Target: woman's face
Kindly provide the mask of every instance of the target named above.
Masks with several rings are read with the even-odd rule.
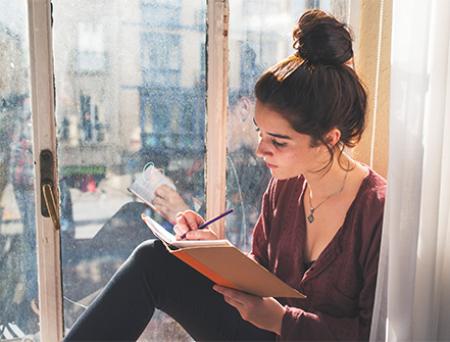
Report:
[[[287,179],[319,169],[327,161],[326,150],[323,145],[316,147],[310,147],[311,139],[309,135],[299,133],[293,129],[288,121],[279,113],[257,101],[255,111],[255,116],[254,120],[259,137],[258,146],[256,152],[257,156],[263,159],[267,166],[270,170],[273,177],[279,179]]]

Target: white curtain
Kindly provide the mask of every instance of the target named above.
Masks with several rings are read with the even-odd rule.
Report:
[[[389,156],[388,189],[381,250],[379,272],[371,334],[371,341],[450,341],[450,335],[450,132],[450,0],[393,0],[393,19],[391,71],[390,137]]]

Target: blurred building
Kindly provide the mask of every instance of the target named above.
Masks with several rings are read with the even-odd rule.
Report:
[[[206,64],[206,0],[109,0],[64,2],[56,0],[54,8],[54,44],[59,142],[60,169],[64,177],[77,177],[85,175],[102,177],[108,169],[118,174],[138,170],[149,159],[163,166],[204,154],[204,141],[206,90],[205,86]],[[230,108],[240,97],[251,95],[256,78],[268,66],[291,53],[285,43],[290,40],[292,19],[306,7],[319,6],[319,1],[288,1],[230,0],[231,15],[229,45],[229,94]],[[289,26],[288,30],[280,30],[280,24]]]
[[[152,154],[153,159],[175,153],[166,151],[175,149],[187,155],[200,152],[204,148],[197,142],[203,140],[204,128],[204,74],[205,9],[202,1],[151,1],[137,0],[123,1],[86,1],[75,4],[65,3],[63,12],[55,6],[54,50],[56,57],[55,70],[58,76],[56,81],[60,166],[65,175],[88,174],[103,174],[108,167],[118,172],[126,172],[127,158],[138,149],[142,155]]]
[[[57,102],[57,117],[59,128],[60,165],[65,174],[103,174],[109,167],[118,172],[126,172],[127,159],[137,150],[144,159],[161,160],[162,164],[167,163],[163,156],[176,155],[190,157],[203,154],[204,146],[206,51],[206,1],[170,0],[163,1],[151,0],[103,0],[95,1],[81,0],[76,2],[64,3],[64,10],[55,2],[54,42]],[[230,40],[230,104],[241,95],[250,95],[255,80],[265,66],[287,54],[284,36],[260,23],[261,13],[273,13],[273,24],[278,26],[280,21],[291,21],[287,14],[303,6],[294,1],[289,6],[279,1],[265,1],[263,6],[259,1],[238,1],[233,7],[234,36]]]
[[[29,96],[28,91],[26,62],[22,45],[23,43],[23,37],[14,32],[4,24],[0,23],[0,68],[1,72],[0,81],[0,201],[8,180],[11,140],[16,126],[16,122],[22,117],[23,106],[25,99]],[[2,212],[0,207],[0,222]]]

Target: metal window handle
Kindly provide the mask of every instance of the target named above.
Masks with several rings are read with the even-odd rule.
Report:
[[[55,228],[55,230],[59,230],[60,228],[60,223],[59,216],[56,203],[55,198],[52,187],[50,184],[43,184],[42,189],[45,201],[45,203]]]
[[[56,199],[58,198],[54,191],[54,184],[58,184],[55,182],[54,163],[54,159],[52,151],[47,149],[41,151],[40,156],[40,176],[41,198],[41,214],[45,217],[50,217],[53,222],[55,230],[59,230],[60,226],[59,213]]]

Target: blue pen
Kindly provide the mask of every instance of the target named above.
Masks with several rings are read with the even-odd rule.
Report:
[[[202,229],[213,223],[227,215],[233,212],[233,209],[230,209],[228,210],[214,218],[205,222],[198,227],[198,229]],[[187,236],[185,235],[189,232],[186,232],[179,238],[183,239]]]

